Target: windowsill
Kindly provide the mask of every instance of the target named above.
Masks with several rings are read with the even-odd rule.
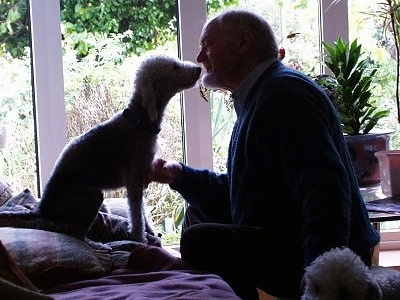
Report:
[[[400,271],[400,250],[381,250],[379,254],[379,265],[385,267],[390,267]]]

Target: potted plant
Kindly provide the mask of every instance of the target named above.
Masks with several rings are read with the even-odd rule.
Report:
[[[396,61],[396,71],[395,94],[397,113],[397,119],[400,123],[400,0],[383,0],[378,3],[378,10],[366,14],[381,22],[381,26],[383,34],[387,41],[385,44],[388,51]],[[375,155],[379,161],[379,165],[382,191],[386,196],[398,199],[400,199],[400,182],[398,178],[399,173],[400,151],[395,149],[394,150],[380,151],[375,153]]]
[[[372,130],[381,118],[388,116],[390,110],[384,109],[379,109],[372,97],[372,83],[377,69],[370,66],[369,61],[369,57],[362,52],[362,47],[356,40],[345,43],[340,36],[337,41],[332,45],[322,41],[324,48],[327,52],[324,63],[329,69],[333,73],[334,77],[320,77],[316,80],[320,85],[329,89],[331,97],[338,110],[344,133],[351,135],[367,134]]]
[[[337,41],[332,44],[322,42],[326,52],[324,63],[333,75],[321,75],[316,77],[316,82],[325,89],[336,107],[339,115],[348,148],[351,155],[358,182],[360,186],[365,186],[380,183],[379,165],[378,161],[374,154],[376,151],[387,150],[389,145],[390,133],[371,133],[378,121],[389,114],[389,109],[380,109],[373,98],[373,83],[375,74],[377,69],[371,66],[369,56],[362,51],[362,47],[356,39],[351,42],[344,42],[340,36]]]
[[[382,0],[377,3],[377,10],[365,12],[366,15],[377,20],[378,24],[380,23],[382,28],[383,34],[387,39],[386,44],[385,42],[387,48],[392,48],[393,57],[396,61],[396,74],[395,93],[397,112],[397,118],[400,123],[400,0]],[[331,5],[334,5],[342,0],[334,0]]]
[[[400,123],[400,0],[382,0],[377,3],[377,10],[365,12],[366,15],[376,20],[377,24],[381,24],[382,34],[386,39],[384,44],[388,51],[396,62],[396,68],[395,97],[397,112],[397,119]],[[392,194],[394,189],[395,193],[400,192],[400,183],[395,176],[399,175],[397,171],[400,160],[400,150],[388,150],[386,151],[381,151],[375,153],[379,161],[380,177],[382,180],[382,189],[386,195]],[[342,0],[336,0],[331,3],[333,5]]]

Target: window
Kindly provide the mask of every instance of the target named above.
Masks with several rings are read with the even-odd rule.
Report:
[[[384,85],[389,86],[391,82],[395,82],[396,66],[391,47],[391,41],[382,33],[382,20],[371,17],[371,13],[378,11],[382,3],[372,0],[367,0],[363,1],[357,0],[349,0],[349,14],[352,16],[349,19],[349,35],[350,39],[357,38],[362,45],[370,52],[372,58],[380,63],[377,76]],[[394,131],[390,139],[390,149],[400,149],[400,143],[399,124],[397,118],[397,110],[395,102],[395,89],[388,88],[384,89],[376,88],[374,91],[380,104],[390,109],[391,113],[385,122],[380,124],[380,129]],[[395,248],[399,249],[400,231],[400,221],[382,222],[380,227],[382,234],[382,249],[390,249]],[[381,197],[384,197],[378,190],[377,194]]]
[[[0,67],[1,71],[0,86],[1,93],[0,94],[0,123],[5,132],[1,131],[1,136],[6,138],[5,144],[0,151],[1,156],[0,165],[1,175],[15,190],[21,190],[26,187],[30,188],[32,192],[36,193],[37,173],[36,157],[34,151],[35,143],[34,120],[33,102],[34,98],[32,94],[32,82],[31,71],[41,72],[40,65],[35,69],[30,63],[31,54],[29,44],[29,30],[27,25],[29,12],[26,0],[12,0],[0,4],[0,9],[3,10],[0,14],[0,30],[2,33],[7,32],[12,32],[19,33],[8,39],[8,44],[4,43],[3,39],[4,35],[1,35],[1,40],[0,53],[7,47],[7,49],[0,57]],[[26,22],[17,20],[18,13],[26,15]],[[12,51],[6,51],[13,48],[12,45],[22,45],[28,48],[21,47]],[[22,59],[17,58],[26,54],[27,59]],[[20,176],[12,176],[12,174],[20,174]]]
[[[72,82],[68,82],[69,69],[62,56],[59,2],[52,0],[29,1],[32,24],[32,60],[34,92],[35,110],[37,134],[37,155],[32,154],[30,160],[21,164],[27,167],[26,174],[31,177],[32,182],[39,182],[37,189],[38,196],[49,175],[58,156],[68,139],[67,130],[67,121],[74,116],[65,111],[65,99],[72,95]],[[366,1],[354,0],[349,1],[343,0],[335,5],[331,5],[332,0],[308,1],[273,1],[239,0],[239,4],[261,12],[272,24],[282,40],[280,44],[288,50],[285,60],[289,63],[297,62],[306,73],[317,70],[321,54],[320,39],[333,42],[339,34],[344,38],[359,36],[364,40],[370,40],[370,25],[358,23],[355,27],[355,21],[361,19],[359,12],[365,5]],[[183,99],[177,99],[173,106],[180,107],[183,118],[183,130],[177,139],[182,139],[182,160],[195,167],[214,168],[218,171],[224,169],[224,158],[230,130],[235,117],[220,101],[211,101],[212,106],[210,111],[210,104],[202,100],[197,89],[191,89],[183,93]],[[203,23],[206,18],[206,1],[187,1],[181,0],[176,2],[179,13],[179,38],[174,51],[180,54],[182,59],[195,61],[198,50],[198,39]],[[11,87],[4,87],[0,99],[4,102]],[[293,39],[284,38],[293,31],[301,34]],[[31,136],[22,138],[26,142],[34,142],[34,132]],[[123,93],[126,97],[129,93],[129,84]],[[215,116],[223,112],[225,118],[219,119]],[[22,80],[29,81],[29,77],[26,73]],[[212,97],[224,97],[228,96],[216,94]],[[14,152],[11,149],[7,155],[11,156]],[[40,178],[35,180],[37,170]],[[367,0],[371,6],[375,1]],[[224,140],[223,144],[214,142]],[[34,114],[30,121],[32,126]],[[34,163],[37,156],[38,164]],[[28,91],[26,97],[31,97]],[[72,101],[66,104],[72,106]],[[21,189],[27,187],[20,185]],[[5,64],[2,57],[1,63]],[[102,93],[101,88],[97,92]],[[3,157],[7,152],[3,151]]]
[[[67,141],[66,130],[67,119],[72,116],[65,115],[64,90],[69,98],[72,84],[69,80],[69,69],[61,55],[61,45],[59,39],[62,33],[60,26],[60,9],[59,4],[49,0],[30,1],[32,20],[32,32],[34,84],[36,107],[38,137],[38,161],[40,177],[40,186],[44,185],[61,150]],[[318,14],[318,7],[316,2],[312,1],[298,10],[294,10],[295,3],[283,2],[280,6],[274,2],[264,4],[254,0],[243,0],[238,3],[256,10],[260,8],[262,13],[273,23],[276,30],[282,38],[282,44],[288,47],[287,56],[288,61],[301,55],[295,52],[296,47],[290,47],[291,44],[297,43],[301,45],[298,49],[306,45],[310,49],[300,62],[310,70],[313,66],[311,61],[316,59],[319,54],[317,38],[318,28],[317,18]],[[185,98],[183,105],[184,123],[186,134],[184,140],[185,158],[187,162],[195,166],[212,167],[210,117],[208,104],[199,99],[198,91],[192,90],[187,93],[190,103]],[[177,1],[180,14],[180,50],[183,59],[195,60],[198,49],[198,43],[197,38],[192,38],[199,36],[205,15],[205,1],[199,1],[189,4],[185,1]],[[289,33],[294,31],[303,33],[293,41],[283,38]],[[302,22],[298,20],[306,15],[310,22]],[[290,13],[294,17],[290,19],[284,17]],[[67,101],[67,106],[72,104]]]
[[[251,10],[258,12],[269,21],[280,42],[279,45],[287,50],[284,62],[293,66],[301,70],[307,74],[319,73],[320,66],[318,62],[320,61],[319,35],[319,5],[317,1],[307,1],[300,4],[296,1],[268,1],[246,0],[239,0],[238,5]],[[212,92],[210,95],[212,130],[213,152],[213,164],[214,170],[221,172],[225,171],[225,166],[230,135],[236,116],[228,95],[221,92]],[[293,33],[298,33],[292,38],[286,37]]]

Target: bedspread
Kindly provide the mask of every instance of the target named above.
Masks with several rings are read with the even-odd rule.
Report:
[[[129,241],[128,222],[126,218],[110,213],[99,213],[89,233],[91,239],[106,244],[110,250],[92,248],[82,240],[62,233],[46,230],[47,223],[40,219],[28,220],[13,214],[32,210],[39,201],[27,189],[8,199],[0,207],[0,299],[14,300],[27,299],[93,300],[104,299],[108,300],[143,299],[161,300],[168,299],[174,300],[185,299],[207,300],[214,299],[239,299],[227,283],[218,276],[197,270],[186,263],[182,259],[171,254],[165,248]]]
[[[142,245],[135,248],[130,255],[128,262],[125,267],[112,271],[109,275],[96,279],[85,280],[59,285],[50,289],[41,291],[55,299],[72,300],[107,299],[156,299],[160,300],[167,299],[175,300],[180,299],[194,299],[198,300],[223,299],[240,299],[234,293],[227,283],[222,280],[219,276],[202,272],[194,269],[187,264],[181,259],[173,256],[163,249],[158,247]]]

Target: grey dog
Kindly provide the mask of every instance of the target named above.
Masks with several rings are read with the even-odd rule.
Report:
[[[176,58],[161,54],[152,54],[145,58],[141,63],[137,71],[134,82],[134,90],[126,109],[116,114],[113,118],[97,125],[68,143],[60,155],[45,187],[35,215],[52,222],[58,222],[65,224],[68,232],[63,232],[81,238],[86,238],[87,233],[103,202],[103,191],[122,187],[126,188],[129,207],[130,231],[132,235],[132,240],[146,243],[149,234],[155,236],[154,230],[147,219],[144,208],[143,194],[146,176],[156,151],[157,136],[159,132],[165,109],[171,98],[178,93],[195,85],[201,73],[201,68],[189,61],[183,61]]]

